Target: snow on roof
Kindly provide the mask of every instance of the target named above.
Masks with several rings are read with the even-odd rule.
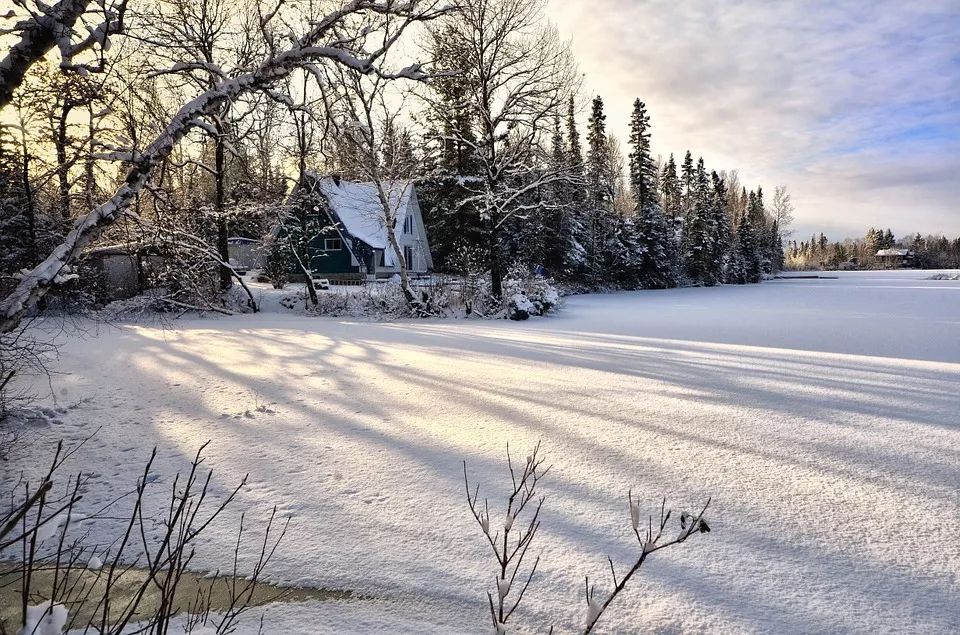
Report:
[[[376,249],[385,249],[388,261],[392,259],[392,250],[387,250],[388,242],[387,234],[383,219],[384,215],[375,184],[351,182],[313,174],[316,185],[328,202],[337,219],[351,235],[361,240]],[[409,181],[384,182],[390,205],[396,217],[396,227],[401,229],[409,208],[413,184]]]
[[[913,255],[911,251],[907,249],[880,249],[876,254],[877,257],[884,256],[906,256]]]

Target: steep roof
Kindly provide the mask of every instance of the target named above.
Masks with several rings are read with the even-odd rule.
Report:
[[[374,183],[358,183],[310,173],[311,187],[320,192],[327,201],[334,221],[340,224],[347,234],[362,241],[374,249],[384,249],[386,266],[395,266],[393,250],[388,248],[388,238],[383,219],[383,211]],[[404,219],[410,212],[410,204],[414,184],[410,181],[393,181],[384,183],[390,205],[396,216],[396,227],[398,231],[403,227]]]

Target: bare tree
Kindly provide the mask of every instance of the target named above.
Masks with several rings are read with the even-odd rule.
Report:
[[[237,2],[230,0],[162,0],[152,4],[142,13],[134,15],[143,25],[144,35],[133,35],[148,45],[151,59],[166,60],[168,67],[155,73],[168,77],[167,88],[170,92],[188,94],[212,90],[219,81],[249,67],[266,53],[267,47],[263,37],[267,32],[261,24],[262,15],[252,15],[243,4],[238,18]],[[196,128],[206,135],[208,151],[195,164],[212,178],[212,217],[216,230],[215,245],[221,262],[228,263],[229,213],[227,208],[229,153],[238,158],[239,133],[238,122],[247,114],[238,100],[227,100],[197,124]],[[221,290],[229,288],[234,277],[228,266],[220,266],[219,273]]]
[[[280,143],[297,167],[294,198],[306,194],[308,168],[313,167],[316,155],[323,155],[323,145],[331,125],[329,107],[324,90],[317,91],[316,86],[321,80],[320,73],[299,69],[285,79],[286,89],[282,94],[270,94],[286,111],[289,126],[293,131],[292,140]],[[278,252],[288,253],[296,263],[306,283],[307,298],[311,306],[316,307],[319,301],[312,279],[310,242],[319,227],[312,227],[307,200],[292,200],[279,208],[277,222],[282,229],[296,226],[297,231],[287,235],[271,236],[271,240],[287,244],[273,245],[270,251],[281,260],[274,275],[286,276],[287,258]]]
[[[795,209],[791,199],[791,196],[785,185],[780,185],[775,188],[774,195],[772,199],[770,210],[777,227],[780,233],[781,240],[785,240],[794,233],[788,229],[794,219],[794,213]]]
[[[463,205],[474,205],[479,211],[485,228],[493,294],[498,297],[502,294],[501,232],[505,221],[541,206],[540,197],[531,195],[559,180],[570,177],[566,172],[551,169],[543,151],[543,142],[577,85],[578,78],[569,48],[559,40],[556,30],[544,20],[544,0],[462,0],[457,11],[432,32],[429,47],[445,72],[456,74],[455,81],[463,85],[463,108],[450,108],[446,102],[429,95],[424,96],[439,119],[448,119],[447,131],[454,145],[468,149],[479,162],[480,178],[475,182],[464,184],[469,194]],[[464,129],[461,120],[465,109],[476,122],[477,131]],[[448,51],[457,51],[453,58],[443,56]]]
[[[421,315],[428,311],[419,300],[410,283],[408,263],[397,235],[397,224],[401,217],[404,202],[409,198],[413,184],[411,180],[417,166],[407,137],[400,131],[399,116],[404,104],[401,95],[388,95],[388,81],[379,76],[372,76],[344,67],[333,68],[335,76],[331,84],[343,88],[335,108],[334,119],[338,127],[340,143],[355,163],[352,167],[356,174],[374,186],[378,204],[375,221],[384,227],[392,255],[398,265],[402,292],[409,306]],[[383,37],[389,37],[389,31],[384,31]]]

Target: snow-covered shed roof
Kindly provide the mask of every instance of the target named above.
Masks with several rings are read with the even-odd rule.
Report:
[[[315,174],[308,174],[317,190],[327,199],[331,212],[336,216],[335,221],[341,223],[344,229],[352,236],[361,240],[374,249],[386,249],[388,245],[387,231],[383,219],[384,215],[375,184],[352,182],[327,176],[321,177]],[[397,218],[395,227],[402,228],[406,216],[410,211],[410,204],[414,184],[410,181],[393,181],[384,183],[391,209]]]
[[[876,256],[880,257],[885,256],[897,256],[904,257],[912,255],[911,251],[907,249],[897,249],[892,248],[888,249],[882,249],[877,251]]]

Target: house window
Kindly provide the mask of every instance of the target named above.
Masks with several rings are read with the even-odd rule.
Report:
[[[404,217],[403,232],[405,234],[413,234],[413,218],[410,214]]]
[[[405,263],[408,269],[414,269],[413,251],[411,247],[405,246],[403,250]]]
[[[342,240],[340,238],[330,239],[329,238],[324,240],[324,251],[338,251],[342,250],[343,246]]]

